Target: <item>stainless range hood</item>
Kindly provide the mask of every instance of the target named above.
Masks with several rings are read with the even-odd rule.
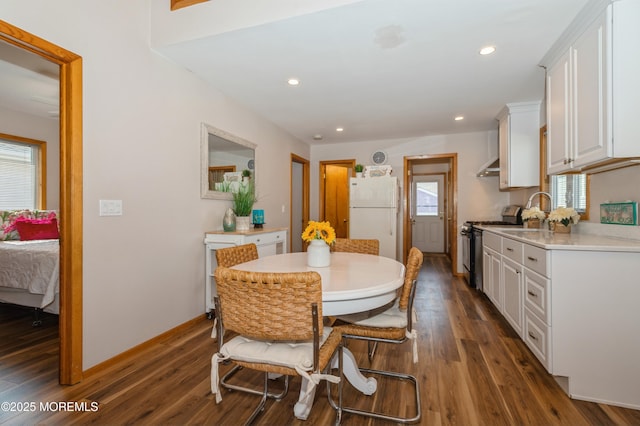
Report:
[[[500,168],[499,158],[495,158],[484,164],[477,173],[477,177],[499,176]]]

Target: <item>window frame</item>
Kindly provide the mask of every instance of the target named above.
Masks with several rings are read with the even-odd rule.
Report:
[[[547,172],[547,126],[540,127],[540,190],[551,194],[550,176]],[[585,173],[585,197],[586,199],[585,212],[580,214],[580,220],[584,221],[589,220],[590,206],[590,183],[591,175]],[[544,211],[549,211],[552,209],[551,200],[547,199],[547,197],[540,197],[540,209]],[[582,174],[579,172],[571,172],[565,174]]]
[[[47,191],[47,169],[46,165],[47,149],[46,150],[47,145],[45,141],[38,140],[19,136],[2,133],[0,133],[0,139],[8,142],[25,145],[29,145],[36,148],[38,151],[38,155],[36,167],[37,184],[35,200],[35,209],[44,210],[47,208],[47,201],[46,197]]]

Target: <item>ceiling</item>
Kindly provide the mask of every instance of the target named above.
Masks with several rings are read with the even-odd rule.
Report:
[[[495,116],[506,103],[542,100],[544,89],[544,70],[538,66],[540,60],[588,0],[363,0],[343,6],[156,48],[163,55],[188,69],[225,94],[258,113],[304,142],[313,144],[394,139],[496,129]],[[21,101],[47,115],[49,110],[39,102],[52,96],[42,87],[43,81],[31,73],[29,85],[33,90]],[[495,54],[481,57],[478,49],[487,45],[496,46]],[[0,74],[15,77],[11,67],[0,63]],[[6,105],[7,94],[7,87],[0,87],[0,102]],[[289,86],[286,81],[293,76],[301,81],[298,86]],[[13,79],[10,88],[23,87]],[[460,114],[465,120],[453,121]]]
[[[27,113],[33,115],[57,120],[59,116],[59,66],[23,49],[14,46],[1,40],[0,43],[0,106],[16,111]]]

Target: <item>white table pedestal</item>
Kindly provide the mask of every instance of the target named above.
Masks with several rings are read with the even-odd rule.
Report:
[[[343,348],[343,375],[354,387],[365,395],[371,395],[375,393],[377,389],[377,382],[375,378],[368,378],[362,375],[358,367],[354,356],[352,352],[346,348]],[[301,420],[307,419],[311,409],[315,394],[315,388],[308,404],[302,403],[302,390],[306,389],[308,379],[302,378],[301,391],[300,400],[295,404],[294,409],[295,417]],[[332,360],[332,368],[337,370],[339,361],[336,355]]]

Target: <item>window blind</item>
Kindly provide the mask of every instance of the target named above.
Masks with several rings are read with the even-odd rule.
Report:
[[[27,209],[36,209],[38,178],[37,180],[38,151],[38,146],[20,143],[15,143],[4,140],[0,140],[0,210]]]

